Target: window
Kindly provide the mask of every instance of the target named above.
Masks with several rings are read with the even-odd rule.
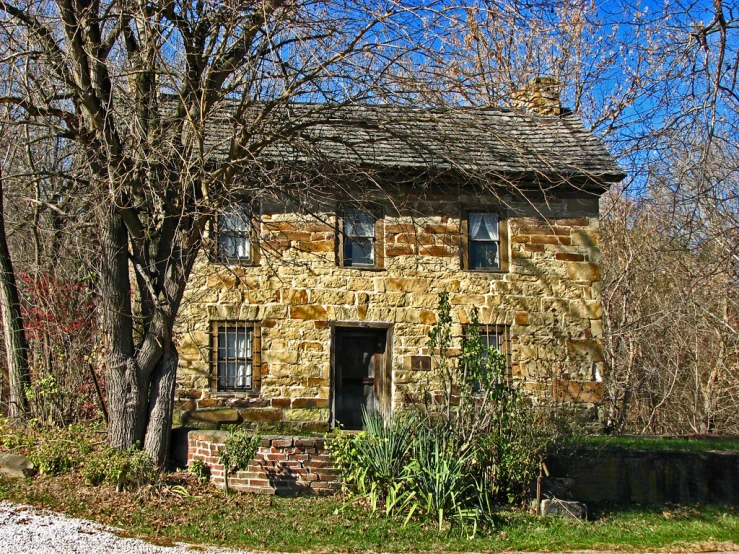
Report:
[[[489,210],[464,210],[462,216],[461,243],[462,263],[464,269],[476,271],[508,271],[507,222],[500,210],[491,209]]]
[[[381,220],[378,216],[378,210],[374,209],[352,207],[340,209],[340,219],[339,248],[341,265],[348,267],[382,267],[381,243],[380,239],[382,233]]]
[[[254,368],[260,368],[260,360],[259,349],[260,343],[259,326],[253,323],[241,322],[213,322],[212,327],[213,338],[212,383],[212,389],[219,391],[253,391],[257,389],[259,371],[254,372]]]
[[[507,334],[507,327],[502,325],[480,325],[480,331],[481,339],[486,347],[493,347],[505,355],[508,348],[505,348],[508,339]]]
[[[218,216],[217,223],[217,258],[222,261],[233,261],[239,263],[254,263],[252,232],[252,227],[247,206],[239,205],[228,209]]]
[[[509,380],[511,375],[510,336],[509,326],[505,325],[488,325],[480,324],[479,329],[480,337],[485,347],[495,347],[505,358],[505,375]],[[474,382],[473,390],[477,392],[481,388],[479,380]],[[463,331],[466,335],[468,327],[466,325]]]
[[[470,269],[478,269],[499,268],[500,264],[499,253],[500,247],[498,215],[494,213],[470,212],[468,224],[469,226],[469,261]]]

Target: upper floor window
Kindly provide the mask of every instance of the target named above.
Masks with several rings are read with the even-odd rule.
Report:
[[[380,250],[380,240],[381,230],[376,210],[352,207],[340,209],[340,243],[339,248],[341,256],[341,265],[348,267],[382,267],[382,258]]]
[[[483,271],[508,270],[507,243],[507,223],[499,211],[489,210],[467,210],[463,212],[461,236],[462,240],[462,261],[464,269]]]
[[[217,259],[224,261],[230,261],[240,263],[254,263],[253,241],[252,237],[253,233],[248,206],[237,205],[227,209],[217,217]]]
[[[499,225],[498,215],[495,213],[469,212],[469,265],[470,269],[500,268],[500,261],[499,256],[500,248]]]

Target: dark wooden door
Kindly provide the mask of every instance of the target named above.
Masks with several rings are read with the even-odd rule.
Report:
[[[387,401],[385,390],[386,354],[387,333],[385,329],[371,329],[337,328],[335,335],[335,393],[334,414],[335,424],[347,429],[361,429],[363,408],[371,413],[384,412]]]

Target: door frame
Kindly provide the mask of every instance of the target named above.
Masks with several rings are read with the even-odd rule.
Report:
[[[377,368],[375,368],[375,379],[380,379],[380,397],[378,401],[380,405],[380,414],[385,418],[389,418],[392,412],[393,395],[392,368],[393,338],[393,323],[378,322],[332,321],[330,325],[331,336],[330,351],[330,391],[329,395],[330,415],[330,428],[334,430],[336,423],[336,411],[335,407],[336,393],[336,329],[346,329],[385,330],[386,336],[384,357],[385,362],[381,372],[377,375]]]

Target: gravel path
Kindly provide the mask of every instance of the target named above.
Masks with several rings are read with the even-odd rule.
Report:
[[[26,506],[0,502],[0,552],[10,554],[199,554],[249,554],[243,551],[238,551],[180,545],[173,547],[156,546],[139,539],[120,537],[114,533],[115,529],[85,520],[71,518],[58,514],[42,511]]]

